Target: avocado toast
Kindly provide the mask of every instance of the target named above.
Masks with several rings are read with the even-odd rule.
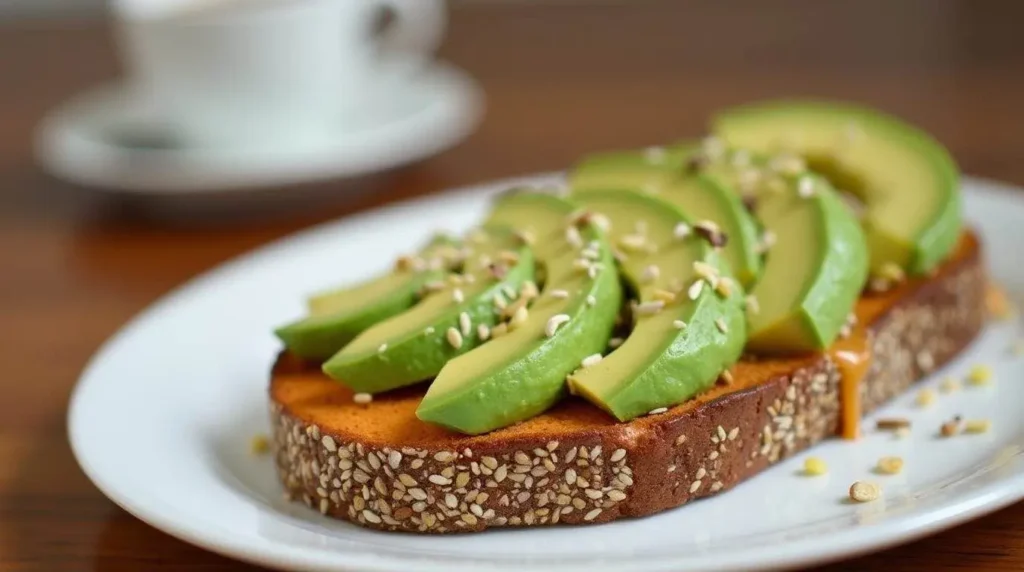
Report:
[[[374,528],[433,533],[477,531],[492,527],[595,523],[655,513],[725,489],[837,432],[854,437],[858,419],[956,355],[983,327],[985,280],[979,243],[970,231],[956,228],[957,241],[938,264],[921,271],[919,258],[906,259],[905,273],[878,269],[889,284],[856,297],[867,278],[870,243],[850,229],[853,212],[835,211],[827,181],[809,194],[801,183],[805,167],[787,164],[780,171],[793,185],[757,198],[767,204],[789,191],[822,204],[820,217],[793,231],[828,237],[839,254],[812,250],[777,254],[768,240],[757,246],[767,264],[744,269],[759,273],[742,282],[719,254],[729,240],[713,220],[687,218],[683,208],[648,183],[634,190],[622,176],[549,202],[565,216],[564,241],[551,238],[534,251],[537,261],[569,260],[557,269],[537,265],[538,288],[502,300],[481,345],[443,366],[464,360],[511,333],[536,341],[519,342],[458,373],[461,402],[486,405],[481,417],[462,404],[453,418],[437,407],[429,417],[421,412],[430,381],[368,396],[324,375],[320,362],[283,351],[273,369],[270,392],[277,470],[288,494],[325,514]],[[719,181],[743,195],[744,165],[733,165],[735,152],[710,139],[697,155],[675,163],[669,179],[713,176],[715,161],[739,168]],[[768,292],[760,302],[749,295],[782,259],[800,259],[794,270],[808,275],[784,296]],[[750,327],[762,312],[806,325],[751,345]],[[714,359],[719,375],[681,384],[665,382],[692,368],[679,348]],[[570,396],[575,380],[588,379],[589,388],[639,387],[623,409],[620,390],[580,392],[594,403]],[[628,216],[663,203],[664,224]],[[700,346],[738,338],[748,354]],[[566,378],[565,387],[530,383],[539,373]],[[821,282],[833,286],[824,316],[808,300],[820,305]],[[783,219],[764,218],[755,206],[750,213],[762,231]],[[614,326],[607,312],[623,298],[622,313]],[[482,383],[503,370],[501,391]],[[605,278],[618,271],[624,292],[617,292]],[[534,249],[537,235],[526,228],[522,243]],[[754,160],[775,161],[777,156],[753,150]],[[835,260],[851,268],[833,277]],[[684,180],[665,185],[666,189],[688,187]],[[740,299],[739,323],[730,316]],[[533,348],[562,347],[542,354]],[[523,407],[522,399],[543,405]],[[644,324],[653,318],[666,327]],[[686,278],[672,283],[672,272]]]

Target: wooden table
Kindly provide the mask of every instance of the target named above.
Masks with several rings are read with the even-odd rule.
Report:
[[[925,126],[950,147],[966,172],[1024,184],[1024,33],[1019,29],[1024,3],[935,0],[863,0],[847,3],[793,0],[747,4],[708,2],[485,2],[456,6],[444,55],[477,76],[488,92],[489,113],[478,133],[459,147],[396,175],[373,194],[283,219],[227,226],[182,227],[139,219],[121,202],[98,198],[50,179],[35,167],[30,152],[30,130],[46,109],[78,89],[115,76],[118,71],[108,32],[99,22],[37,23],[0,27],[0,358],[3,368],[0,404],[0,568],[16,570],[245,570],[245,566],[182,543],[136,520],[105,499],[85,478],[70,455],[64,421],[69,392],[87,359],[123,322],[177,284],[233,256],[309,224],[406,197],[495,177],[563,167],[582,153],[600,148],[644,145],[699,133],[710,110],[764,96],[807,94],[848,98],[877,105]],[[1024,570],[1024,503],[925,540],[829,569],[962,570]]]

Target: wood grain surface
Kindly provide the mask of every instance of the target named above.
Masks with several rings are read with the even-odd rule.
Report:
[[[77,90],[118,76],[119,68],[109,29],[101,22],[37,22],[0,25],[0,366],[0,570],[172,570],[237,571],[254,569],[182,543],[133,518],[104,498],[78,470],[67,444],[65,418],[69,392],[91,353],[126,320],[176,285],[233,256],[308,225],[400,199],[492,178],[563,167],[584,152],[603,148],[646,145],[701,132],[708,113],[719,107],[765,96],[814,95],[844,98],[875,105],[921,124],[949,146],[966,173],[1024,183],[1024,1],[901,0],[736,2],[635,1],[629,2],[568,1],[458,3],[442,55],[476,75],[488,93],[488,113],[479,130],[459,147],[406,170],[352,184],[324,183],[287,190],[317,197],[304,210],[273,207],[274,217],[236,217],[227,222],[192,214],[187,221],[155,219],[146,204],[74,188],[42,174],[32,158],[32,129],[45,111]],[[1024,508],[1022,504],[915,543],[825,568],[829,570],[1024,570]]]

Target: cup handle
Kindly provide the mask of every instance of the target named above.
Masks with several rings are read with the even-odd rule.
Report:
[[[438,48],[445,32],[446,23],[445,0],[381,0],[381,4],[391,9],[395,17],[388,28],[379,39],[383,51],[388,54],[403,56],[426,55]]]

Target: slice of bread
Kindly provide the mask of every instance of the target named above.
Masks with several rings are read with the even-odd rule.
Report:
[[[413,415],[424,388],[411,388],[378,397],[366,405],[354,404],[352,391],[322,375],[316,365],[282,354],[274,367],[270,386],[271,414],[277,469],[288,494],[325,514],[377,529],[438,533],[478,531],[491,527],[599,523],[621,518],[648,515],[720,492],[839,431],[842,370],[828,352],[792,358],[744,360],[732,369],[732,380],[670,410],[621,424],[585,401],[570,397],[549,412],[521,424],[480,436],[463,436],[420,421]],[[861,337],[874,356],[858,388],[863,412],[872,410],[960,352],[981,330],[985,317],[986,280],[978,239],[968,232],[953,255],[932,277],[910,280],[885,293],[864,296],[856,308],[858,322],[849,337]]]

